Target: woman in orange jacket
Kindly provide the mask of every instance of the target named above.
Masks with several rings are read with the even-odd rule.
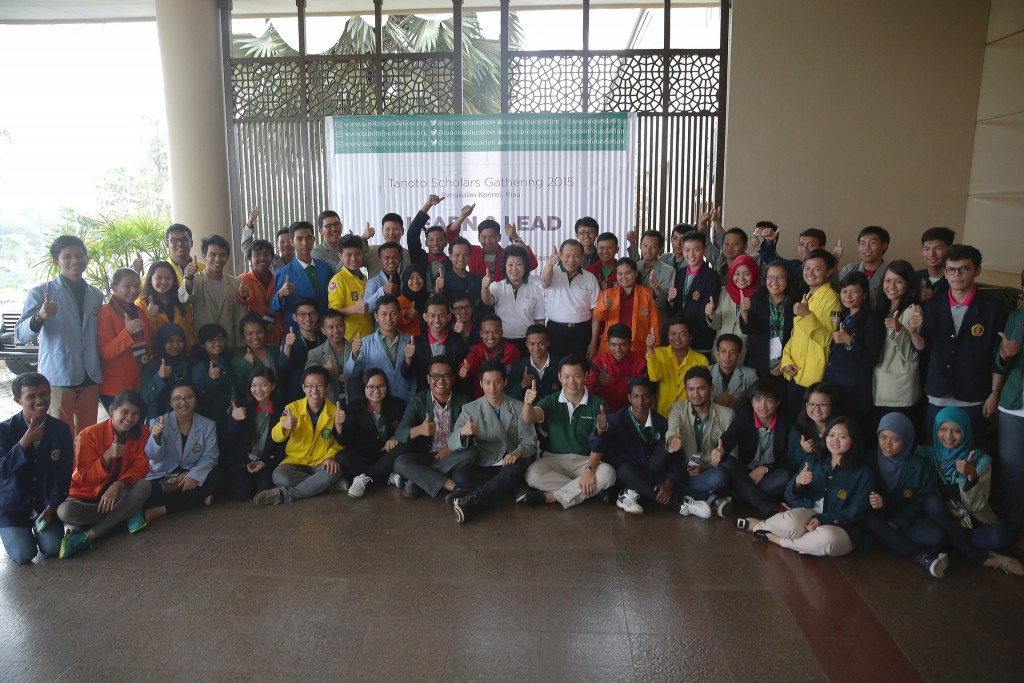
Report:
[[[149,462],[144,449],[150,433],[142,420],[147,407],[137,391],[123,390],[113,398],[110,409],[111,419],[85,429],[79,433],[69,496],[58,508],[57,514],[65,524],[75,527],[91,527],[86,531],[69,531],[61,543],[60,558],[68,558],[84,548],[92,548],[94,542],[122,521],[128,520],[128,529],[132,534],[147,526],[141,510],[150,493],[151,485],[146,478],[149,472]]]
[[[146,314],[136,306],[135,302],[140,293],[141,283],[139,275],[131,268],[118,268],[111,279],[112,295],[108,303],[101,307],[98,314],[97,329],[103,379],[100,385],[100,399],[108,413],[114,395],[123,390],[140,391],[141,367],[149,358],[151,346],[151,331],[146,322]]]
[[[655,304],[655,299],[650,289],[645,286],[637,284],[638,266],[632,258],[624,257],[617,260],[616,273],[617,285],[603,291],[593,312],[592,325],[592,340],[587,352],[588,360],[608,351],[607,332],[612,325],[622,322],[632,330],[632,350],[642,357],[646,351],[646,339],[653,329],[657,341],[661,333],[661,314]]]

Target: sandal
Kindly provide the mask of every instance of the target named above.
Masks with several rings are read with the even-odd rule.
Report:
[[[740,530],[746,531],[750,529],[750,525],[748,519],[744,517],[739,517],[736,522],[736,528]]]

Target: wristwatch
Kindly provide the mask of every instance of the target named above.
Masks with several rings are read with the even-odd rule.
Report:
[[[597,467],[588,465],[586,468],[587,471],[593,474],[596,474]]]

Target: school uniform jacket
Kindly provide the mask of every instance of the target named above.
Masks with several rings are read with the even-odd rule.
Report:
[[[379,457],[383,450],[385,443],[394,436],[406,408],[406,402],[389,394],[382,402],[381,413],[385,428],[383,438],[379,433],[376,423],[365,398],[361,397],[341,406],[346,415],[339,441],[346,452]]]
[[[401,421],[395,435],[399,443],[409,444],[411,450],[426,452],[432,447],[433,437],[418,436],[410,440],[410,431],[424,422],[425,415],[433,415],[432,396],[430,390],[416,393],[408,402]],[[463,406],[470,401],[468,397],[458,392],[453,391],[450,396],[449,403],[449,413],[452,425],[454,425],[462,411]]]
[[[646,351],[646,341],[649,333],[653,330],[656,338],[656,346],[661,341],[661,315],[650,289],[642,285],[635,285],[633,292],[633,306],[630,320],[621,320],[621,299],[623,295],[623,289],[616,286],[602,292],[593,313],[594,318],[604,322],[600,338],[598,353],[608,352],[607,335],[609,327],[617,323],[623,323],[630,327],[632,334],[632,351],[642,357]],[[611,307],[605,307],[605,296],[610,296],[612,303]]]
[[[168,476],[180,469],[189,470],[188,477],[197,480],[201,486],[205,482],[208,475],[218,463],[219,455],[219,448],[216,423],[197,413],[193,414],[190,431],[182,448],[181,434],[175,414],[172,411],[163,416],[164,425],[159,444],[151,435],[146,444],[145,451],[150,463],[150,472],[147,478],[151,480],[158,480]],[[149,424],[151,430],[156,420],[151,420]]]
[[[228,275],[223,275],[220,281],[222,297],[218,303],[213,295],[213,287],[210,283],[208,274],[205,270],[196,273],[193,280],[193,291],[190,295],[186,288],[187,281],[183,281],[178,290],[178,298],[182,303],[191,304],[193,313],[193,322],[196,332],[205,324],[219,324],[227,333],[225,348],[230,352],[244,345],[239,327],[241,319],[245,313],[245,308],[237,301],[239,280]]]
[[[104,378],[100,385],[100,394],[108,396],[116,395],[119,391],[127,389],[138,391],[141,386],[141,366],[132,351],[133,344],[142,343],[146,346],[146,354],[142,360],[148,360],[148,354],[152,348],[151,329],[148,324],[143,325],[143,330],[138,340],[128,333],[123,316],[109,303],[100,308],[98,316],[98,339]],[[133,304],[130,304],[140,319],[146,323],[146,314]]]
[[[688,294],[685,289],[687,267],[683,266],[677,270],[674,285],[677,290],[677,295],[673,303],[672,315],[682,315],[689,324],[691,335],[690,347],[700,351],[712,349],[715,336],[715,332],[708,324],[705,317],[705,308],[711,296],[719,302],[722,285],[720,275],[707,264],[703,264],[694,276]]]
[[[738,460],[747,467],[756,459],[759,446],[759,431],[754,422],[755,415],[751,409],[743,409],[737,413],[731,425],[721,437],[726,451],[730,453],[735,447]],[[788,442],[791,426],[789,419],[781,413],[777,413],[772,446],[773,462],[764,466],[770,471],[781,468],[791,469],[788,450]]]
[[[331,401],[326,400],[314,426],[308,408],[307,400],[304,398],[288,404],[284,409],[297,419],[297,424],[294,429],[287,432],[283,429],[281,421],[277,422],[271,431],[271,438],[276,442],[281,443],[285,442],[285,457],[281,464],[287,464],[312,467],[320,466],[327,458],[334,457],[341,449],[341,445],[336,441],[334,430],[336,407]]]
[[[149,439],[149,430],[144,424],[140,426],[141,430],[138,438],[128,439],[125,444],[124,455],[119,459],[115,458],[110,464],[104,462],[104,455],[114,441],[115,435],[110,419],[101,423],[87,427],[79,435],[69,495],[70,498],[94,500],[102,496],[108,487],[116,481],[122,481],[129,488],[136,482],[146,478],[150,470],[150,464],[145,451],[146,444]]]
[[[503,395],[498,416],[484,396],[464,405],[449,435],[448,444],[452,451],[473,447],[476,451],[476,464],[482,466],[496,466],[501,464],[501,460],[507,453],[518,450],[522,459],[529,459],[536,453],[538,445],[536,430],[534,425],[523,422],[521,413],[523,405],[522,401]],[[477,434],[470,437],[463,437],[458,433],[471,417],[478,426]]]
[[[396,396],[404,400],[409,400],[417,388],[417,378],[406,376],[402,369],[405,364],[405,349],[411,338],[407,335],[399,332],[395,358],[393,363],[383,345],[379,331],[362,338],[362,346],[356,359],[352,359],[351,354],[345,364],[345,373],[347,377],[361,377],[366,369],[373,368],[381,368],[388,377],[390,395]]]
[[[22,314],[15,328],[15,338],[21,344],[39,343],[38,372],[46,377],[52,386],[65,387],[77,387],[88,379],[100,384],[103,378],[98,343],[98,312],[103,303],[103,294],[95,287],[85,284],[84,315],[80,315],[74,296],[59,277],[55,280],[36,286],[29,291]],[[59,306],[56,315],[44,321],[38,333],[31,329],[31,319],[41,308],[45,295]]]
[[[284,313],[285,325],[288,329],[294,326],[291,315],[295,300],[309,296],[316,302],[318,311],[324,311],[328,306],[328,286],[335,274],[334,268],[327,262],[311,257],[312,265],[315,266],[319,282],[316,289],[298,259],[294,258],[274,272],[274,284],[275,292],[270,301],[271,309],[276,312],[280,311]],[[284,285],[286,277],[290,283],[295,285],[295,291],[290,295],[282,299],[278,294]]]
[[[792,336],[783,349],[781,364],[783,368],[791,364],[797,365],[799,369],[792,379],[796,384],[806,387],[820,381],[824,375],[833,334],[832,314],[840,312],[840,304],[836,292],[828,284],[821,286],[808,300],[810,314],[802,318],[794,318]]]
[[[746,335],[747,343],[744,364],[754,369],[758,377],[767,377],[771,374],[770,359],[770,342],[771,338],[770,323],[770,305],[767,299],[755,295],[751,300],[751,306],[745,323],[740,316],[740,329]],[[784,348],[792,336],[794,319],[792,302],[783,301],[783,332],[780,341]]]
[[[0,527],[29,527],[31,512],[40,512],[48,506],[56,508],[67,497],[74,461],[74,446],[69,426],[57,418],[47,415],[43,424],[43,435],[40,441],[23,450],[19,442],[29,428],[21,411],[0,423]]]
[[[718,440],[728,429],[735,418],[735,410],[715,403],[711,404],[701,443],[697,443],[694,427],[695,414],[689,401],[681,401],[672,405],[668,420],[668,432],[670,436],[676,433],[677,428],[681,430],[682,436],[681,456],[688,461],[689,457],[695,454],[699,454],[704,464],[711,464],[711,453],[718,445]]]
[[[266,334],[265,343],[269,345],[278,343],[283,337],[285,327],[282,314],[273,310],[270,303],[276,292],[273,273],[265,286],[254,271],[250,270],[237,277],[240,283],[249,286],[249,294],[243,298],[236,289],[236,300],[244,307],[246,312],[253,312],[264,316],[264,327]]]
[[[645,443],[630,414],[631,406],[626,406],[608,416],[608,428],[603,435],[598,435],[596,430],[590,434],[588,445],[591,451],[601,453],[602,460],[617,468],[624,464],[634,465],[643,470],[648,460],[665,449],[668,422],[666,418],[652,410],[650,416],[653,440],[649,445]],[[667,478],[676,486],[687,480],[686,457],[680,451],[671,456],[672,462],[667,473]]]
[[[851,329],[846,330],[854,336],[849,345],[833,343],[830,349],[828,361],[823,379],[839,390],[838,396],[843,409],[863,413],[870,411],[874,405],[872,401],[874,370],[880,359],[887,331],[882,322],[873,312],[869,312]]]
[[[811,462],[812,484],[797,487],[795,481],[800,471],[795,472],[787,487],[785,499],[792,507],[813,508],[818,500],[823,500],[823,512],[816,515],[822,524],[841,526],[846,532],[855,546],[862,546],[867,536],[858,523],[870,510],[869,495],[873,485],[873,475],[868,467],[847,468],[842,466],[831,468],[831,456],[827,454],[822,458],[808,458],[807,462]]]
[[[924,502],[930,496],[935,495],[935,469],[931,462],[915,452],[908,454],[901,469],[895,490],[889,490],[879,470],[877,452],[870,452],[866,458],[874,476],[874,490],[881,494],[885,505],[878,511],[873,510],[868,514],[879,514],[888,522],[895,524],[901,530],[906,529],[924,515]]]

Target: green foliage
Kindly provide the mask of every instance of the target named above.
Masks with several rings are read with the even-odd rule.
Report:
[[[141,253],[146,264],[164,258],[166,253],[164,245],[164,230],[170,222],[168,216],[153,214],[141,209],[134,212],[117,216],[103,216],[93,219],[62,206],[62,221],[56,227],[48,230],[46,235],[47,253],[33,265],[45,279],[53,279],[58,271],[48,253],[48,246],[57,236],[72,234],[82,238],[88,249],[89,262],[85,275],[87,282],[109,294],[109,278],[118,267],[130,267],[137,253]]]

